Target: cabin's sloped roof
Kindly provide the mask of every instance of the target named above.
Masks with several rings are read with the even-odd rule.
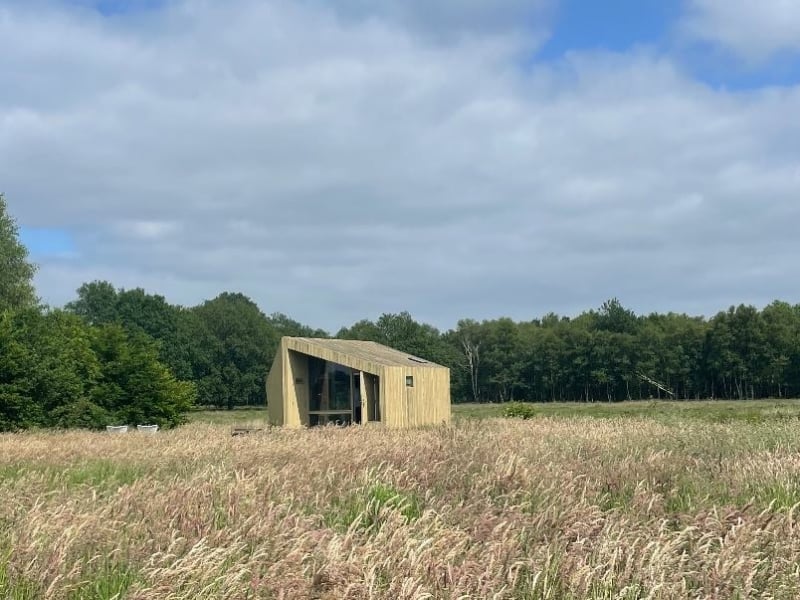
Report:
[[[318,338],[293,337],[288,340],[294,340],[329,351],[348,355],[360,360],[384,366],[395,367],[434,368],[440,369],[448,368],[421,358],[372,341],[351,340]]]

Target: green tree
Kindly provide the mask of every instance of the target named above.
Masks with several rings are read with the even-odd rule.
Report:
[[[625,308],[617,298],[613,298],[603,303],[596,319],[596,325],[597,329],[616,333],[622,333],[635,334],[638,328],[637,318],[634,312]]]
[[[268,318],[269,323],[275,332],[276,337],[279,338],[284,336],[299,337],[324,338],[330,337],[328,333],[321,329],[317,329],[304,325],[282,313],[273,313]]]
[[[367,319],[363,319],[355,323],[349,327],[344,327],[339,330],[335,337],[342,339],[348,339],[370,341],[386,344],[387,340],[384,334],[375,323]]]
[[[265,389],[265,379],[279,340],[268,319],[252,300],[241,294],[225,293],[193,309],[199,320],[198,327],[202,327],[209,335],[207,351],[211,370],[198,381],[199,402],[206,405],[223,406],[231,409],[238,405],[264,404],[266,400]]]
[[[792,365],[795,360],[800,349],[797,345],[800,341],[800,322],[796,311],[790,304],[776,301],[765,308],[762,313],[766,337],[769,341],[766,352],[763,378],[772,395],[779,397],[784,397],[792,392]]]
[[[37,402],[33,394],[34,378],[37,368],[37,361],[31,344],[27,343],[26,336],[20,325],[20,319],[8,311],[0,313],[0,431],[8,431],[30,427],[42,424],[43,412],[41,404]]]
[[[29,332],[28,337],[37,358],[37,371],[32,378],[34,396],[44,412],[43,424],[47,426],[75,426],[89,424],[80,419],[76,422],[65,416],[72,406],[79,404],[96,418],[98,412],[88,405],[91,390],[96,385],[100,372],[100,365],[92,347],[92,330],[78,317],[60,310],[55,310],[32,318],[35,325]],[[106,422],[94,421],[92,426],[104,426]]]
[[[115,323],[122,325],[128,331],[145,333],[158,343],[160,359],[170,368],[175,376],[180,379],[187,379],[192,377],[191,357],[187,353],[186,340],[181,338],[180,326],[181,314],[185,309],[168,303],[164,297],[156,294],[150,294],[140,288],[118,290],[108,281],[95,281],[81,285],[77,292],[78,298],[67,305],[66,309],[85,319],[89,324],[96,325]]]
[[[30,427],[101,427],[118,422],[134,424],[155,423],[165,427],[178,424],[194,399],[194,385],[177,380],[159,360],[155,343],[143,333],[130,333],[117,324],[90,326],[75,315],[57,310],[44,313],[30,309],[0,314],[0,430],[24,429]]]
[[[456,359],[452,368],[451,380],[457,399],[481,402],[483,397],[482,382],[482,375],[484,371],[482,364],[482,349],[484,345],[484,333],[482,324],[472,319],[463,319],[458,322],[456,329],[445,334],[443,341],[450,346],[450,352]]]
[[[77,290],[78,298],[65,306],[66,310],[70,311],[86,320],[90,325],[98,325],[117,322],[119,318],[118,303],[118,293],[116,289],[109,281],[94,281],[89,283],[85,283]]]
[[[349,328],[343,328],[338,332],[336,337],[344,339],[357,339],[374,341],[433,362],[448,365],[455,359],[440,333],[437,329],[430,325],[417,322],[407,311],[398,314],[386,313],[382,314],[376,322],[365,320],[359,321]]]
[[[0,388],[4,389],[5,402],[0,402],[0,412],[5,413],[0,419],[0,429],[11,429],[38,426],[71,426],[79,423],[64,420],[69,407],[81,403],[88,415],[93,412],[87,404],[89,392],[95,384],[100,368],[90,345],[90,331],[87,325],[77,317],[57,310],[43,314],[33,308],[12,313],[7,311],[0,320]],[[104,424],[96,421],[96,427]]]
[[[189,380],[199,383],[213,372],[219,349],[219,342],[195,309],[182,308],[178,312],[177,317],[176,354],[172,359],[173,371],[179,379]]]
[[[483,323],[485,345],[482,355],[482,361],[489,374],[489,382],[491,386],[491,395],[502,402],[513,401],[524,387],[522,383],[523,357],[522,347],[519,334],[519,326],[507,317]]]
[[[167,367],[159,361],[157,345],[146,335],[129,332],[118,324],[108,324],[92,328],[91,346],[99,360],[100,367],[96,385],[91,391],[91,401],[120,423],[132,424],[156,424],[162,426],[173,426],[183,422],[184,415],[193,405],[196,395],[196,389],[192,383],[177,380]]]
[[[35,306],[38,302],[32,281],[37,268],[29,261],[27,248],[19,240],[19,231],[16,222],[8,212],[4,196],[0,193],[0,312],[10,309],[17,309]]]

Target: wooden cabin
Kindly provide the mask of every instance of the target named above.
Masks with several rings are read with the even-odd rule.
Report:
[[[393,429],[435,424],[449,423],[451,418],[450,393],[450,370],[445,367],[374,342],[350,340],[292,337],[283,337],[267,379],[267,399],[270,424],[294,427],[334,424],[382,424]]]

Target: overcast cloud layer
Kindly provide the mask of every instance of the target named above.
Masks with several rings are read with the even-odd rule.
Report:
[[[674,310],[706,315],[738,302],[800,301],[800,87],[795,84],[736,92],[719,91],[691,78],[685,64],[645,46],[624,54],[570,53],[556,62],[538,62],[534,53],[551,29],[555,2],[494,1],[442,2],[429,17],[423,2],[174,1],[159,9],[105,17],[83,6],[11,4],[0,6],[0,186],[22,226],[66,231],[75,244],[68,252],[40,254],[39,289],[44,299],[57,305],[71,299],[80,283],[101,277],[124,287],[140,286],[184,304],[195,304],[226,290],[246,292],[267,312],[282,311],[303,322],[335,330],[358,319],[403,310],[445,329],[462,317],[530,319],[550,311],[572,315],[614,296],[638,312]],[[748,36],[749,2],[694,0],[678,29],[750,60],[796,49],[798,19],[794,1],[773,0],[776,18],[759,13],[758,37]]]

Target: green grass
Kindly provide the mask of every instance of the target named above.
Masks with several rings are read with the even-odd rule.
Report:
[[[115,564],[111,561],[92,568],[87,574],[87,581],[69,594],[68,600],[118,600],[124,597],[129,588],[138,580],[138,574],[131,566]]]
[[[146,471],[143,467],[133,464],[122,464],[100,459],[102,460],[89,461],[84,464],[78,465],[64,472],[64,480],[68,486],[84,486],[103,491],[112,491],[124,485],[129,485],[141,477]]]
[[[0,481],[10,482],[11,481],[15,481],[25,476],[29,472],[29,468],[27,465],[15,464],[6,465],[0,466]]]
[[[661,421],[688,420],[716,423],[746,422],[751,423],[763,423],[794,419],[800,419],[800,400],[757,400],[729,401],[641,401],[610,403],[530,403],[537,416],[556,418],[649,418]],[[458,404],[453,406],[453,416],[458,419],[474,419],[502,417],[505,404],[500,403],[492,404]]]
[[[102,493],[112,493],[124,485],[129,485],[149,473],[151,469],[142,464],[122,464],[103,459],[96,459],[69,465],[53,465],[42,462],[26,464],[13,464],[0,467],[0,483],[7,485],[26,478],[38,478],[46,482],[47,490],[52,491],[62,487],[69,489],[84,487]]]
[[[40,588],[35,583],[24,578],[16,577],[10,572],[9,563],[12,554],[12,550],[4,550],[0,549],[0,598],[7,600],[35,600],[42,597]]]
[[[194,411],[188,414],[188,421],[191,423],[204,423],[220,425],[245,425],[264,426],[267,422],[267,414],[266,407],[262,408],[251,408],[239,408],[232,410],[202,410]]]
[[[637,401],[610,403],[605,402],[587,403],[569,403],[565,402],[524,404],[533,408],[535,416],[555,418],[646,418],[661,421],[689,420],[714,423],[732,423],[736,422],[761,423],[800,419],[800,400],[754,400],[732,401],[728,400],[680,401]],[[198,410],[188,414],[189,422],[236,426],[246,426],[263,427],[267,425],[267,408],[253,408],[249,407],[232,410]],[[478,404],[453,404],[452,411],[455,419],[501,418],[508,403],[496,403]]]
[[[389,485],[378,483],[358,493],[351,495],[343,499],[335,498],[331,501],[330,509],[324,516],[325,525],[340,531],[346,531],[357,522],[359,529],[376,531],[382,524],[385,510],[399,513],[403,519],[407,523],[417,520],[422,515],[422,502],[416,494],[398,490]]]

